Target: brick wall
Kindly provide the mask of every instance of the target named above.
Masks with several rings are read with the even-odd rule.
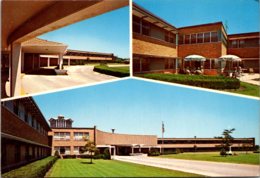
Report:
[[[137,38],[137,36],[134,36],[133,43],[133,53],[140,54],[153,55],[158,56],[173,57],[177,57],[177,49],[175,45],[173,44],[162,41],[148,37],[144,36],[140,37],[140,34]]]
[[[193,55],[194,54],[203,56],[207,58],[217,58],[221,56],[223,54],[224,56],[225,50],[226,49],[222,49],[222,43],[220,42],[214,42],[216,43],[212,43],[196,44],[191,44],[179,45],[178,48],[178,57],[184,58],[185,57],[189,55]]]
[[[98,130],[96,130],[97,145],[114,144],[138,144],[153,145],[157,145],[157,136],[153,135],[138,135],[122,134],[118,134],[105,132]]]
[[[1,109],[2,109],[1,114],[2,118],[1,129],[2,132],[8,134],[21,138],[22,138],[42,144],[47,145],[48,145],[48,136],[45,136],[41,134],[36,130],[23,121],[4,107],[2,105]]]
[[[257,47],[252,47],[250,48],[228,48],[228,54],[231,54],[236,55],[242,58],[259,58],[259,48]]]

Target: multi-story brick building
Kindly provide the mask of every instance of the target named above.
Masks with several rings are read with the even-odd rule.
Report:
[[[198,68],[203,68],[204,74],[211,75],[215,75],[221,70],[216,70],[225,67],[225,63],[218,60],[221,56],[229,54],[236,55],[242,59],[242,63],[238,64],[248,71],[251,67],[255,72],[259,72],[259,32],[228,35],[222,22],[218,22],[177,28],[143,8],[134,3],[132,12],[133,18],[133,73],[158,72],[167,72],[176,73],[181,69],[193,67]],[[184,58],[190,55],[199,55],[205,57],[207,61],[185,61]]]
[[[7,101],[1,103],[1,155],[1,168],[2,172],[4,172],[14,168],[45,157],[51,155],[51,142],[52,138],[48,136],[48,132],[51,130],[49,126],[37,105],[31,97],[27,97],[29,98],[25,98]]]
[[[72,120],[64,118],[64,116],[58,116],[57,120],[53,118],[49,119],[52,130],[48,134],[53,137],[52,144],[52,155],[57,151],[63,155],[80,155],[80,147],[85,146],[87,140],[93,141],[97,147],[102,152],[105,148],[109,149],[111,154],[126,155],[132,153],[137,153],[146,151],[147,152],[152,148],[158,148],[157,143],[157,137],[153,135],[140,135],[120,134],[104,132],[99,130],[94,126],[93,128],[81,127],[72,127]]]
[[[182,150],[185,152],[192,152],[196,151],[200,152],[209,151],[219,151],[221,146],[223,142],[221,138],[198,138],[194,137],[196,138],[158,138],[158,145],[160,145],[164,152],[172,152],[176,150],[177,148]],[[254,150],[255,144],[255,138],[234,138],[231,143],[232,145],[232,150],[235,151],[252,150],[250,151]]]

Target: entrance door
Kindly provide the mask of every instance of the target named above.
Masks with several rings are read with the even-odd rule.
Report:
[[[65,154],[65,147],[60,147],[60,154]]]

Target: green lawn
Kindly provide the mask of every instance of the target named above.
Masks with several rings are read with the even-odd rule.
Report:
[[[126,77],[130,75],[129,72],[129,67],[127,66],[121,67],[123,66],[119,67],[120,66],[114,67],[110,67],[106,65],[99,65],[95,66],[93,70],[96,72],[102,73],[105,74],[114,76],[119,77]]]
[[[194,174],[186,173],[178,171],[175,171],[164,169],[129,163],[113,160],[94,160],[94,164],[88,164],[90,159],[59,159],[54,165],[51,170],[47,175],[47,177],[181,177],[185,176],[189,177],[194,176],[200,176]]]
[[[177,154],[163,155],[159,157],[168,158],[184,159],[193,160],[211,161],[220,162],[238,163],[243,164],[256,164],[256,165],[260,163],[259,160],[259,154],[255,153],[250,153],[246,154],[244,153],[240,153],[236,156],[230,156],[224,157],[220,156],[218,152],[214,152],[216,153],[187,153]]]
[[[259,88],[260,88],[259,86],[243,82],[240,82],[240,88],[236,90],[225,90],[229,92],[236,93],[246,95],[259,97],[260,96],[260,92]]]

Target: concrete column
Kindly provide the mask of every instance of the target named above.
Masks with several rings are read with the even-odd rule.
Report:
[[[13,45],[12,43],[11,58],[11,75],[10,80],[11,78],[10,85],[10,96],[17,96],[21,94],[21,68],[22,52],[21,43],[14,43]]]
[[[139,148],[139,153],[141,153],[141,145]]]
[[[109,146],[109,151],[110,155],[112,155],[111,150],[111,146]]]
[[[131,150],[132,148],[132,155],[134,152],[134,147],[132,145]]]
[[[68,66],[70,66],[70,58],[68,58]]]
[[[63,53],[62,55],[60,52],[58,61],[59,67],[59,69],[62,69],[63,61]]]
[[[50,67],[50,57],[48,57],[47,62],[47,67]]]
[[[22,51],[21,62],[21,72],[24,72],[24,53]]]
[[[212,62],[210,57],[210,70],[211,68],[211,62]]]

